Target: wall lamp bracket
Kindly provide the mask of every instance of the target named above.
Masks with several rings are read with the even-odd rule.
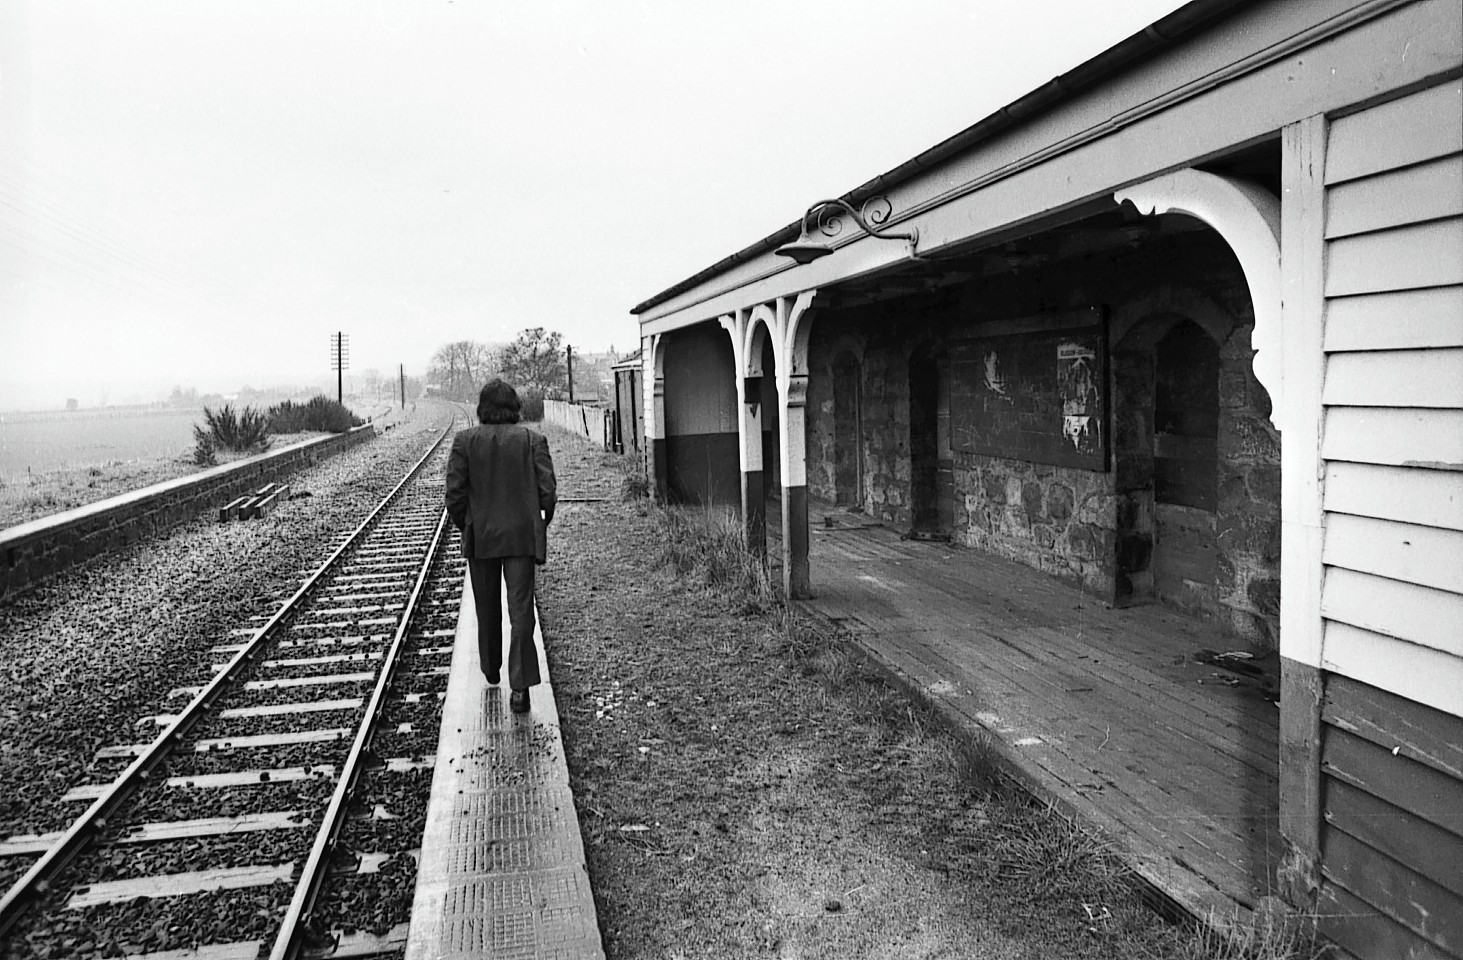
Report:
[[[834,252],[831,241],[813,240],[810,222],[815,212],[821,211],[816,221],[820,232],[829,238],[836,237],[842,230],[840,211],[848,214],[858,226],[871,236],[880,239],[902,239],[908,241],[908,254],[911,259],[923,259],[917,254],[918,230],[912,227],[905,231],[881,231],[878,226],[887,221],[893,209],[886,197],[875,197],[866,202],[862,213],[845,201],[838,199],[828,199],[817,201],[804,212],[799,239],[782,245],[775,250],[776,255],[789,257],[801,266]]]

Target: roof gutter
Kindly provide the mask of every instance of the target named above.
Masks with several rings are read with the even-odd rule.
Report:
[[[841,198],[854,206],[954,156],[1073,97],[1079,93],[1170,48],[1180,40],[1219,19],[1235,13],[1260,0],[1192,0],[1184,6],[938,144],[848,192]],[[801,218],[630,309],[631,314],[640,315],[713,277],[791,241],[800,234]]]

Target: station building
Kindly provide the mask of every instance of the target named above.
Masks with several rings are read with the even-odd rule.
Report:
[[[1221,629],[1247,650],[1280,660],[1278,815],[1287,850],[1274,882],[1290,904],[1322,914],[1322,929],[1356,957],[1463,956],[1463,158],[1463,7],[1455,0],[1197,0],[952,137],[632,308],[641,332],[633,437],[663,498],[739,509],[752,545],[766,550],[768,514],[776,516],[772,547],[790,598],[816,593],[819,572],[808,563],[809,502],[834,504],[926,539],[945,540],[1026,563],[1112,605],[1165,604]]]

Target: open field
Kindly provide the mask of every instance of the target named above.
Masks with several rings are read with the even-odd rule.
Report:
[[[29,475],[120,462],[186,457],[193,444],[191,425],[202,420],[202,409],[132,408],[105,409],[62,412],[0,414],[0,480],[10,484]]]
[[[193,463],[193,425],[203,423],[203,410],[138,407],[0,414],[0,530],[203,470]],[[366,402],[354,405],[353,411],[382,425],[398,415],[386,404]],[[309,432],[272,437],[275,448],[324,434]],[[220,464],[243,456],[225,451],[218,454]]]

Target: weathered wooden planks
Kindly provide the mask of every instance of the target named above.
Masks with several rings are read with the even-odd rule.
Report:
[[[1243,911],[1273,889],[1273,872],[1279,861],[1277,709],[1255,693],[1222,685],[1214,667],[1193,661],[1198,648],[1228,649],[1231,641],[1161,607],[1114,611],[1030,568],[976,551],[899,541],[891,531],[879,529],[820,532],[814,523],[812,570],[816,597],[808,605],[852,630],[878,658],[1000,744],[1039,789],[1113,833],[1141,873],[1190,908]]]

